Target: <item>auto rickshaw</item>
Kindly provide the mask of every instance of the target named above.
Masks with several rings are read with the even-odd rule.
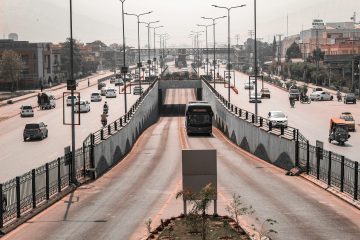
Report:
[[[348,130],[348,127],[345,121],[345,120],[337,118],[332,118],[330,120],[330,124],[329,137],[328,139],[329,143],[334,140],[338,142],[340,146],[341,145],[345,145],[344,144],[350,137]]]

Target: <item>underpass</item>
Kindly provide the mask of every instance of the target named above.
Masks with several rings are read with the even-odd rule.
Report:
[[[253,205],[256,211],[254,215],[243,217],[242,221],[249,225],[258,217],[262,219],[271,218],[280,222],[275,227],[279,233],[275,239],[357,239],[360,235],[360,215],[357,210],[331,194],[299,177],[285,177],[285,171],[256,158],[231,142],[217,129],[213,129],[213,136],[186,136],[183,117],[178,112],[171,117],[161,116],[157,123],[145,130],[127,156],[108,172],[94,182],[79,188],[73,193],[17,229],[4,237],[4,239],[28,239],[75,239],[79,238],[94,239],[104,238],[109,239],[139,239],[146,234],[145,220],[151,218],[155,227],[161,219],[181,214],[182,200],[175,200],[175,193],[181,189],[181,149],[218,149],[218,178],[219,192],[218,209],[220,214],[226,214],[225,207],[229,202],[233,193],[240,194],[245,204]],[[167,89],[163,105],[172,106],[180,106],[195,98],[195,91],[188,89]]]

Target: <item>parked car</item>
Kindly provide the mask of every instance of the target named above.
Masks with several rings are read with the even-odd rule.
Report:
[[[2,199],[3,197],[2,206],[3,212],[6,212],[7,208],[7,198],[5,194],[3,194]]]
[[[249,101],[250,103],[254,103],[256,102],[260,103],[262,102],[261,98],[261,94],[259,91],[257,94],[257,100],[256,98],[255,91],[251,91]]]
[[[47,125],[46,125],[42,122],[38,122],[40,123],[34,123],[26,124],[23,133],[23,138],[25,142],[28,138],[30,140],[33,139],[43,139],[47,137],[48,137],[48,132]]]
[[[317,91],[319,92],[314,92],[310,94],[310,99],[314,101],[326,101],[333,100],[333,96],[328,92],[322,91]]]
[[[30,105],[22,105],[20,109],[21,109],[20,113],[21,117],[32,117],[34,116],[34,112],[32,106]]]
[[[344,103],[346,104],[350,102],[354,103],[355,105],[356,103],[356,98],[355,94],[351,93],[349,93],[345,95],[344,98]]]
[[[106,91],[106,95],[105,93],[106,98],[115,98],[117,97],[116,90],[113,88],[108,88]]]
[[[294,99],[299,101],[300,99],[300,92],[298,88],[290,88],[289,91],[289,99],[290,97],[294,98]]]
[[[89,112],[90,110],[90,102],[86,100],[80,100],[79,104],[76,104],[74,110],[74,112],[78,113],[77,112],[83,113],[81,112]]]
[[[75,105],[78,100],[78,96],[73,95],[75,96],[68,95],[70,96],[67,96],[66,103],[67,106],[71,106],[72,103],[71,102],[72,98],[74,98],[74,103]]]
[[[262,90],[261,88],[260,94],[261,92],[261,97],[264,98],[270,98],[270,94],[271,96],[270,91],[268,88],[263,88]]]
[[[106,87],[106,83],[104,82],[99,82],[98,85],[98,90],[100,90],[105,87]]]
[[[116,78],[114,82],[115,86],[119,86],[120,84],[120,86],[124,85],[124,83],[123,79],[119,78],[117,78],[117,80]]]
[[[286,115],[281,111],[270,111],[268,114],[268,125],[271,121],[272,127],[287,127],[288,123],[288,119]]]
[[[98,102],[102,101],[102,97],[101,97],[100,93],[96,92],[95,93],[91,93],[91,102]]]
[[[139,95],[143,93],[143,88],[139,86],[135,86],[133,90],[133,94],[135,95]]]
[[[245,89],[250,89],[250,90],[254,89],[254,84],[250,83],[249,85],[249,83],[245,83],[244,88]]]
[[[352,114],[349,112],[343,112],[342,114],[341,112],[340,119],[341,119],[345,120],[347,127],[348,125],[348,130],[351,131],[355,131],[355,119],[354,119]]]

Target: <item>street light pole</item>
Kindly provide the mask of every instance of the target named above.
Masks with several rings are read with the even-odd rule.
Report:
[[[231,70],[230,57],[230,10],[236,8],[238,8],[246,6],[245,4],[242,5],[230,7],[224,7],[216,5],[212,5],[213,7],[226,9],[228,13],[228,59],[227,70],[229,71]],[[230,104],[230,77],[228,77],[228,101]],[[230,75],[231,74],[227,75],[230,76]]]
[[[208,55],[208,30],[207,30],[209,26],[212,26],[210,25],[205,25],[197,24],[197,26],[201,27],[205,27],[206,37],[206,68],[207,76],[209,75],[208,72],[208,64],[209,60]]]
[[[213,61],[214,69],[214,80],[213,78],[214,84],[213,82],[214,86],[212,87],[216,88],[215,85],[216,71],[215,73],[216,65],[216,59],[215,61],[216,57],[215,48],[216,43],[215,38],[215,20],[227,17],[225,16],[220,16],[222,17],[211,18],[205,17],[201,17],[204,19],[209,19],[213,21],[213,49],[213,53],[214,57]]]
[[[126,66],[126,59],[125,35],[125,29],[124,24],[125,26],[124,19],[124,4],[125,0],[120,0],[120,1],[122,5],[122,25],[123,43],[123,67],[125,70]],[[123,75],[124,87],[124,108],[125,114],[127,111],[127,88],[125,78],[126,80],[126,74],[124,71]],[[115,66],[115,74],[116,72],[116,64]],[[121,72],[120,73],[121,75]]]
[[[199,69],[199,62],[200,58],[199,49],[199,36],[201,32],[205,32],[203,31],[190,31],[194,34],[196,41],[196,45],[197,51],[196,49],[197,57],[196,62],[198,69],[198,76],[200,76]]]
[[[157,66],[156,51],[156,30],[157,28],[161,28],[165,26],[158,26],[156,27],[151,27],[154,31],[154,47],[153,45],[154,49],[154,54],[153,63],[153,67],[155,64],[155,67],[154,72],[156,68],[156,73],[157,71]]]
[[[141,80],[140,76],[141,64],[140,47],[140,30],[139,32],[140,24],[140,16],[146,15],[151,13],[154,11],[149,11],[151,12],[147,12],[139,14],[125,13],[127,15],[135,16],[137,17],[138,35],[138,64],[139,80],[139,86],[141,90]],[[124,81],[125,83],[125,78]]]
[[[258,111],[258,107],[257,98],[258,97],[257,90],[257,80],[258,70],[257,53],[257,39],[256,37],[257,33],[257,29],[256,12],[256,0],[254,0],[254,63],[255,83],[255,122],[257,122]]]

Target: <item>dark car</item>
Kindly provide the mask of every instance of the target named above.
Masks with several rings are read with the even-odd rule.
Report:
[[[23,138],[25,142],[28,138],[30,140],[33,139],[43,139],[47,137],[48,136],[48,132],[47,125],[46,125],[42,122],[38,123],[34,123],[26,124],[23,133]]]
[[[98,90],[100,90],[104,87],[106,87],[106,84],[103,82],[99,82],[98,85]]]
[[[344,98],[344,103],[346,104],[350,102],[356,104],[356,98],[355,94],[351,93],[349,93],[345,95]]]

